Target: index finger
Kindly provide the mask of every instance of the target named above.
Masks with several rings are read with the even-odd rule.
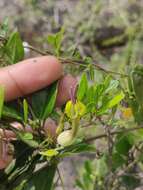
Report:
[[[4,86],[5,90],[5,100],[7,101],[12,100],[17,98],[31,93],[43,88],[47,86],[61,77],[63,72],[61,63],[55,57],[51,56],[41,56],[43,57],[38,57],[25,60],[13,65],[8,66],[0,69],[0,85]]]

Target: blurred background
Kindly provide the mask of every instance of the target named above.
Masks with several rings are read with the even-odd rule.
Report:
[[[23,41],[35,47],[43,49],[49,48],[47,38],[49,34],[58,32],[63,26],[65,30],[63,45],[63,50],[69,48],[77,48],[81,56],[91,56],[99,64],[103,65],[108,68],[122,73],[128,72],[128,66],[136,63],[137,62],[143,64],[143,42],[142,44],[143,36],[143,0],[70,0],[0,0],[0,24],[7,17],[8,19],[11,30],[16,29],[20,32]],[[68,158],[60,164],[61,171],[65,188],[69,190],[77,189],[79,188],[75,185],[75,181],[79,176],[83,169],[83,163],[88,160],[94,160],[95,155],[88,155],[84,154],[84,155]],[[28,52],[27,57],[34,56],[33,52]],[[62,189],[60,183],[56,189]]]

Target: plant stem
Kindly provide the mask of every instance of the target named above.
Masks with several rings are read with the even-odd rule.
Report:
[[[137,127],[125,129],[115,131],[111,131],[110,135],[111,134],[112,135],[116,135],[122,133],[122,132],[127,133],[129,132],[138,130],[143,129],[143,127],[142,126],[138,126],[140,127]],[[103,138],[107,138],[107,134],[106,133],[102,133],[102,134],[92,137],[85,139],[84,138],[84,142],[88,142]]]
[[[24,48],[29,49],[33,51],[39,53],[37,54],[46,55],[49,54],[45,52],[30,45],[26,45],[25,47],[24,45]]]
[[[79,60],[67,58],[64,58],[60,57],[59,60],[64,64],[68,64],[66,63],[80,65],[84,67],[87,67],[87,65],[86,65],[84,60]],[[126,74],[124,74],[117,72],[109,70],[108,70],[104,68],[98,64],[95,63],[95,60],[93,60],[93,64],[92,64],[95,68],[104,72],[108,74],[113,74],[118,75],[122,77],[128,77],[128,75]],[[36,52],[39,54],[44,55],[51,55],[53,54],[49,51],[48,50],[44,51],[36,48],[30,45],[25,46],[23,47],[26,48]]]
[[[79,65],[86,67],[88,66],[86,65],[84,60],[79,60],[66,58],[64,59],[65,58],[60,58],[60,59],[63,64],[67,64],[67,63],[71,64],[75,64],[81,66]],[[97,65],[93,59],[93,64],[92,65],[99,70],[103,71],[104,72],[109,74],[113,74],[118,75],[122,77],[128,77],[128,75],[127,74],[123,74],[118,72],[107,70],[98,64]]]

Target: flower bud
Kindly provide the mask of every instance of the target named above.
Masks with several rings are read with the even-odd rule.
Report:
[[[67,146],[71,145],[73,143],[74,139],[72,130],[67,130],[65,131],[64,131],[61,133],[60,134],[57,138],[57,140],[58,144],[64,147]]]
[[[74,105],[72,101],[68,101],[65,108],[65,112],[67,116],[71,119],[74,119],[78,117],[80,118],[82,116],[86,113],[86,107],[82,102],[78,101],[77,100],[75,104]]]
[[[53,138],[56,138],[56,132],[57,126],[55,121],[50,118],[49,118],[45,121],[44,126],[44,128],[45,136],[49,136]]]

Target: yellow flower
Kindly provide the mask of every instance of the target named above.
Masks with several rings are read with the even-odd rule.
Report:
[[[83,116],[86,112],[86,107],[82,102],[78,101],[77,100],[75,104],[74,105],[72,101],[68,101],[65,108],[65,112],[68,117],[72,119]]]
[[[124,119],[128,119],[132,117],[133,115],[132,110],[129,106],[128,108],[122,108],[122,116]]]

